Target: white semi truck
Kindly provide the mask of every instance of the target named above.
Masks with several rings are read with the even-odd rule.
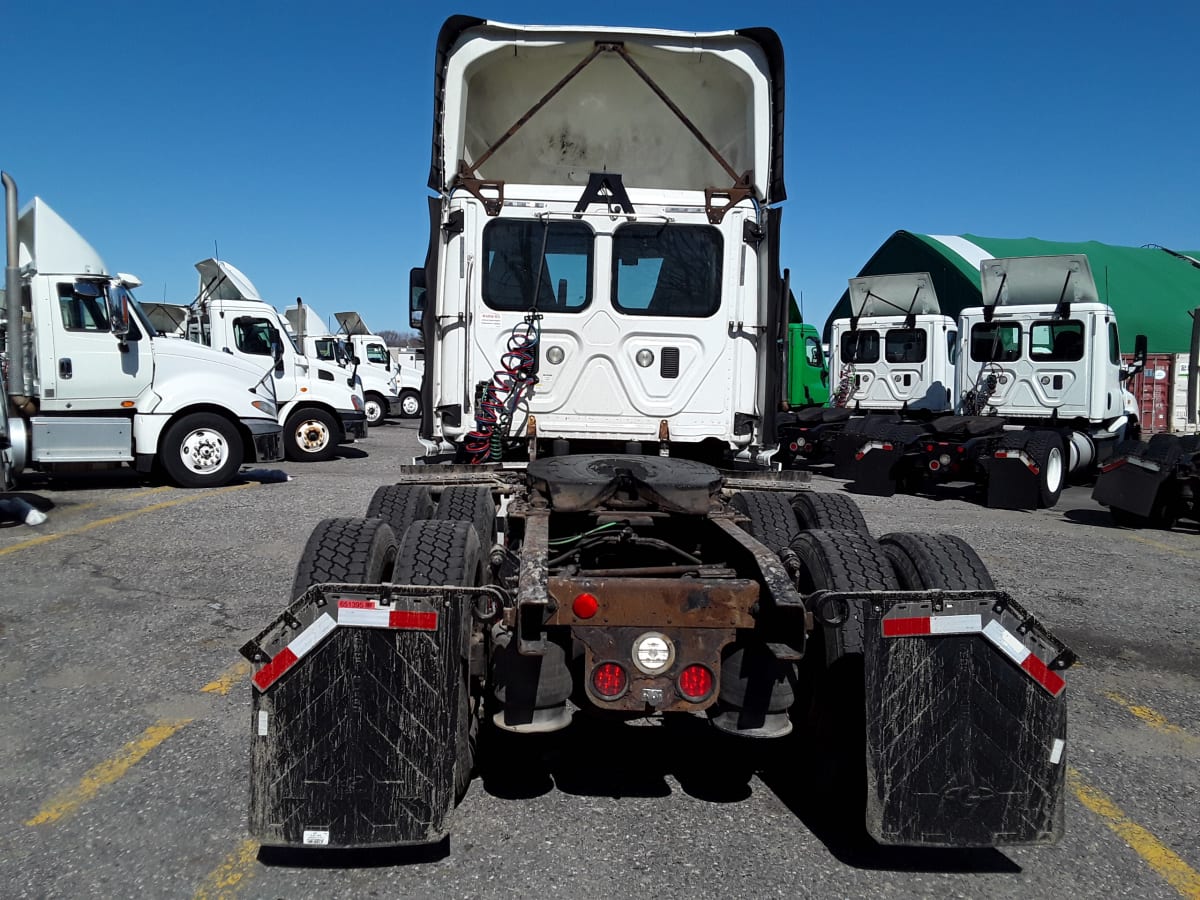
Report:
[[[363,368],[395,377],[401,398],[399,414],[406,418],[417,418],[421,413],[421,394],[422,372],[414,366],[394,360],[383,338],[373,334],[357,312],[335,312],[335,318]]]
[[[241,359],[254,360],[269,365],[279,403],[278,420],[283,427],[283,446],[288,459],[296,461],[318,461],[332,458],[339,444],[367,437],[367,425],[361,381],[341,367],[305,356],[292,340],[285,317],[261,298],[256,287],[238,268],[223,260],[208,258],[195,264],[201,278],[198,298],[187,307],[173,307],[179,311],[181,332],[187,339]],[[167,306],[157,303],[160,312],[167,312]]]
[[[825,813],[846,811],[882,843],[965,847],[1053,841],[1062,829],[1066,734],[1065,670],[1074,656],[993,582],[971,547],[949,535],[892,534],[875,540],[849,497],[806,490],[803,478],[770,470],[787,302],[779,267],[779,202],[783,200],[783,52],[768,28],[700,34],[639,29],[514,26],[457,15],[443,24],[435,57],[435,128],[423,318],[426,404],[421,432],[431,457],[460,464],[397,467],[397,483],[379,487],[364,516],[322,520],[303,549],[283,611],[241,649],[253,665],[250,828],[262,845],[337,848],[437,842],[448,833],[480,752],[500,770],[521,763],[523,741],[589,715],[617,727],[626,719],[704,717],[716,730],[750,741],[797,737],[784,759],[789,780]]]
[[[311,358],[334,364],[356,376],[362,384],[364,410],[368,426],[379,425],[388,416],[402,415],[402,405],[397,373],[378,365],[367,365],[345,336],[332,334],[317,312],[298,298],[296,304],[287,308],[285,314],[291,332],[302,353]]]
[[[235,478],[242,463],[275,461],[283,457],[274,383],[267,366],[159,336],[130,290],[140,282],[131,276],[110,272],[96,250],[42,200],[36,197],[19,216],[15,181],[5,172],[7,260],[5,290],[0,301],[0,344],[4,397],[0,404],[0,452],[5,490],[24,468],[53,472],[59,469],[129,464],[146,473],[159,465],[174,483],[187,487],[222,485]]]
[[[1107,460],[1131,423],[1123,384],[1131,372],[1121,362],[1117,319],[1112,309],[1100,300],[1086,254],[982,260],[980,266],[983,306],[963,310],[958,323],[959,338],[955,371],[957,410],[924,423],[891,427],[887,432],[863,434],[847,470],[854,491],[888,495],[899,487],[912,490],[942,482],[973,482],[984,488],[988,507],[1031,508],[1055,506],[1069,474],[1094,472],[1097,463]],[[890,366],[877,377],[892,380],[902,369]],[[1144,357],[1144,338],[1138,338],[1139,354]]]

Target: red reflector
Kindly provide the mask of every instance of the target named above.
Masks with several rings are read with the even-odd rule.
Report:
[[[884,442],[881,447],[882,450],[887,451],[892,451],[894,448],[892,444],[887,442]]]
[[[1053,695],[1057,696],[1065,686],[1065,680],[1046,666],[1036,655],[1030,653],[1021,664],[1021,667]]]
[[[394,610],[389,613],[388,624],[389,628],[433,631],[437,630],[438,616],[437,611],[406,611]]]
[[[797,451],[799,448],[797,442],[793,441],[794,442],[790,442],[789,447],[792,452]]]
[[[961,446],[957,446],[957,451],[960,455],[965,453],[965,447]]]
[[[605,662],[593,669],[592,682],[596,693],[605,698],[615,698],[622,694],[626,688],[627,678],[625,671],[620,665],[612,662]]]
[[[253,682],[263,691],[272,684],[297,662],[298,658],[293,651],[286,647],[253,676]]]
[[[1000,459],[1007,458],[1007,452],[1003,450],[999,450],[994,453],[995,458]]]
[[[1100,473],[1106,473],[1125,465],[1127,461],[1125,458],[1109,463],[1100,468]]]
[[[572,610],[576,617],[585,619],[593,617],[596,613],[598,609],[598,602],[597,598],[589,593],[582,593],[573,600]]]
[[[864,458],[865,454],[864,453],[860,451],[855,454],[855,457],[856,461],[860,461]]]
[[[938,460],[930,460],[929,465],[929,469],[932,471],[938,471],[940,468],[940,464]]]
[[[678,679],[678,686],[681,694],[688,700],[697,701],[704,699],[711,694],[714,684],[714,678],[712,673],[706,666],[695,664],[687,667],[682,671]]]
[[[930,617],[905,618],[885,619],[883,623],[883,636],[888,637],[893,637],[931,634]]]
[[[931,444],[927,444],[925,448],[926,452],[933,452],[935,447]]]
[[[1036,475],[1040,474],[1040,469],[1038,466],[1030,464],[1027,467],[1032,474]]]

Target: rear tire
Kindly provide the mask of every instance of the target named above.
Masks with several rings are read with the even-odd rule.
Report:
[[[330,583],[354,583],[377,584],[389,581],[397,554],[396,537],[390,526],[380,519],[356,518],[331,518],[320,521],[309,537],[297,566],[292,588],[291,599],[297,598],[313,584]]]
[[[159,452],[162,465],[171,480],[181,487],[196,488],[221,486],[229,483],[240,469],[244,456],[243,441],[236,427],[223,417],[210,413],[195,413],[185,416],[170,425],[163,436]]]
[[[730,503],[733,508],[747,516],[750,520],[744,527],[746,531],[777,554],[791,543],[800,533],[800,527],[790,501],[793,495],[764,491],[743,491],[733,495]]]
[[[285,453],[288,459],[294,461],[324,461],[333,458],[341,433],[340,425],[331,413],[321,408],[306,408],[293,411],[286,421],[284,428]]]
[[[477,586],[483,582],[483,555],[475,528],[469,522],[437,519],[413,521],[400,543],[393,581],[398,584]],[[460,611],[462,627],[461,655],[456,662],[462,669],[455,715],[454,801],[459,802],[467,791],[475,765],[475,753],[478,739],[481,691],[472,692],[469,660],[471,639],[476,623],[469,605]]]
[[[402,541],[409,526],[416,520],[435,518],[435,505],[428,487],[421,485],[406,485],[394,484],[380,487],[371,498],[366,513],[366,517],[382,519],[390,525],[398,541]]]
[[[1056,432],[1044,431],[1028,432],[1025,449],[1038,467],[1039,504],[1041,508],[1052,508],[1057,504],[1066,480],[1066,461],[1062,439]]]
[[[803,491],[794,495],[791,505],[800,530],[828,529],[857,532],[869,536],[869,529],[860,508],[851,497],[840,494]]]
[[[480,545],[484,552],[490,551],[495,541],[495,531],[496,509],[490,490],[484,487],[458,485],[444,489],[439,499],[435,514],[431,517],[440,520],[463,521],[472,524],[478,536]]]
[[[954,535],[944,534],[892,533],[879,538],[879,543],[894,568],[902,590],[942,589],[951,590],[994,590],[995,586],[986,566],[969,544]]]

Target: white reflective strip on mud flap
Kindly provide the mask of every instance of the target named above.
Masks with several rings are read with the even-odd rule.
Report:
[[[961,615],[942,615],[932,616],[930,620],[930,634],[957,634],[978,633],[982,630],[982,618],[980,614],[965,614]]]
[[[1020,666],[1031,653],[1017,637],[1009,632],[995,620],[991,620],[983,629],[983,634],[997,647]]]
[[[268,733],[268,728],[269,716],[268,712],[264,710],[259,710],[257,718],[257,734],[260,736],[266,736]]]
[[[341,625],[349,626],[379,628],[389,628],[391,608],[381,608],[369,609],[344,607],[338,609],[338,620]]]
[[[1053,765],[1057,765],[1061,760],[1065,746],[1065,741],[1062,739],[1055,739],[1053,742],[1050,757],[1050,763]]]
[[[304,656],[323,639],[336,628],[337,623],[328,613],[324,613],[299,635],[288,644],[288,648],[298,659]]]

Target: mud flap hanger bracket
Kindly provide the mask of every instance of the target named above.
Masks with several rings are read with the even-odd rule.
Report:
[[[603,53],[614,53],[624,60],[714,159],[731,179],[733,185],[728,188],[705,187],[706,213],[711,224],[720,224],[727,211],[745,199],[754,197],[752,172],[748,170],[740,175],[670,97],[632,57],[622,42],[598,41],[590,52],[552,87],[471,164],[461,159],[451,187],[462,187],[482,203],[488,216],[497,216],[501,212],[504,198],[504,181],[483,179],[478,174],[481,167],[489,159],[589,64]],[[594,191],[594,175],[579,202],[583,206],[589,194]],[[633,212],[627,198],[621,208],[627,213]]]

